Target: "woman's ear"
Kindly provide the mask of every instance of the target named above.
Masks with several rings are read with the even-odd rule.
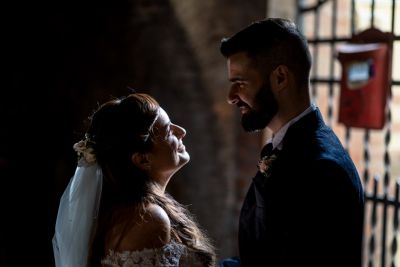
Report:
[[[271,86],[277,90],[278,91],[279,91],[286,88],[288,86],[289,82],[289,70],[287,66],[283,65],[280,65],[274,69],[271,73],[270,80],[271,78]]]
[[[132,155],[131,159],[134,165],[140,169],[145,170],[145,171],[150,169],[150,162],[147,153],[142,153],[136,152]]]

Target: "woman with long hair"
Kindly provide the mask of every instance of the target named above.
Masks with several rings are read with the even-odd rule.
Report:
[[[170,122],[168,115],[151,95],[140,93],[133,93],[124,98],[111,100],[103,104],[93,113],[85,138],[74,145],[79,157],[77,170],[61,199],[53,242],[56,266],[104,266],[215,266],[215,253],[212,244],[187,209],[166,192],[166,188],[172,176],[189,161],[190,157],[181,141],[187,132],[181,127]]]

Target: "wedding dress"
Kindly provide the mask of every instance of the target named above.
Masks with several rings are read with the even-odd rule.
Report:
[[[179,267],[203,267],[206,265],[198,254],[186,247],[185,245],[174,242],[170,242],[162,247],[155,249],[146,249],[138,251],[129,251],[117,252],[110,249],[108,253],[101,263],[102,267]]]
[[[56,221],[55,233],[53,239],[53,248],[56,267],[82,267],[87,266],[87,258],[89,254],[90,240],[92,233],[92,226],[97,220],[97,216],[102,188],[103,173],[98,164],[90,157],[85,157],[80,159],[74,175],[70,181],[61,198]],[[202,267],[206,266],[201,257],[191,249],[180,243],[170,242],[162,247],[155,249],[146,249],[138,251],[122,251],[122,252],[110,250],[101,263],[102,267]]]

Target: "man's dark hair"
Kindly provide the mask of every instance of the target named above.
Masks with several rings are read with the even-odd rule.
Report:
[[[306,39],[301,33],[293,22],[289,20],[280,18],[268,18],[266,19],[254,22],[229,38],[223,38],[221,42],[220,51],[225,57],[241,52],[246,52],[251,59],[253,59],[256,66],[260,71],[267,71],[261,75],[267,75],[279,65],[286,65],[294,74],[297,81],[302,85],[308,82],[309,74],[311,67],[311,57]]]

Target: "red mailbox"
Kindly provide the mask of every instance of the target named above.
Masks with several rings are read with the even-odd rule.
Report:
[[[342,68],[341,87],[339,105],[339,122],[349,127],[355,127],[373,129],[381,129],[385,126],[387,99],[390,94],[391,82],[391,54],[393,35],[381,32],[376,29],[369,29],[352,38],[351,42],[338,46],[337,51],[337,57],[341,64]]]

